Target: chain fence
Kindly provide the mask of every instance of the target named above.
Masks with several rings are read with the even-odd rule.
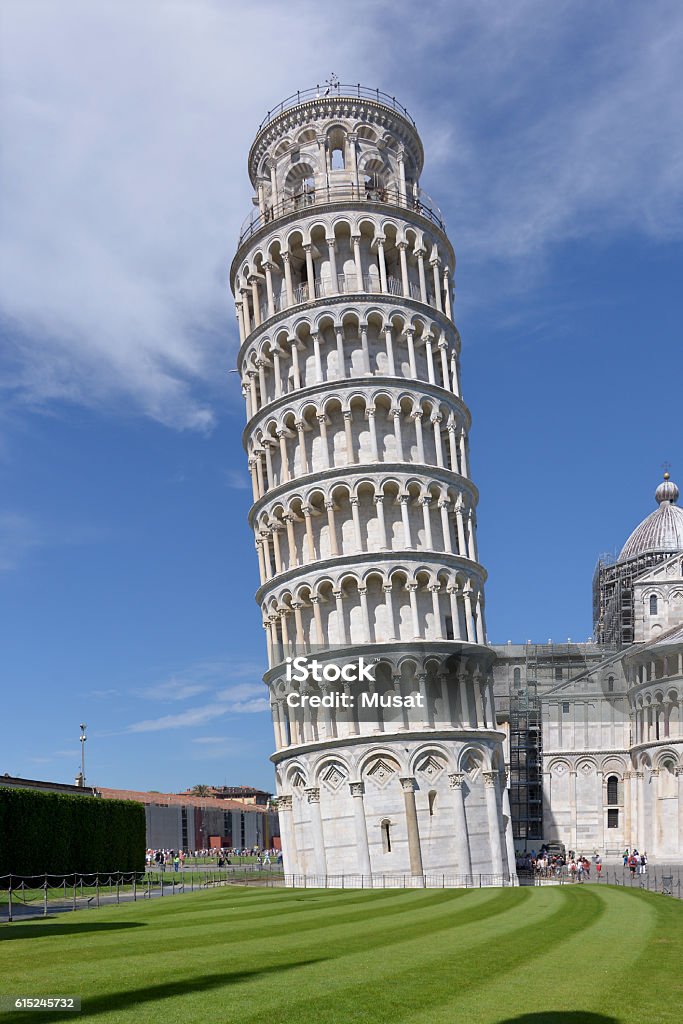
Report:
[[[563,871],[558,874],[520,869],[516,875],[478,873],[457,875],[437,874],[412,874],[379,875],[346,874],[328,875],[285,874],[280,869],[264,870],[254,867],[217,869],[205,869],[167,873],[156,870],[139,872],[79,873],[66,875],[0,876],[0,923],[46,916],[53,913],[159,898],[232,885],[274,888],[374,890],[383,889],[464,889],[499,888],[534,885],[578,885],[587,884],[610,885],[644,890],[680,899],[682,895],[682,869],[677,867],[651,870],[641,875],[610,868],[579,878],[571,877]]]
[[[598,873],[593,864],[589,873],[581,876],[570,874],[565,865],[560,870],[549,868],[538,871],[531,869],[518,869],[517,874],[520,885],[578,885],[587,884],[610,885],[643,890],[679,898],[683,898],[682,881],[683,868],[676,866],[649,867],[647,871],[642,873],[633,873],[627,869],[605,867]]]

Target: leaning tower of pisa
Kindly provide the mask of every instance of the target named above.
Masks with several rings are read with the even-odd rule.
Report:
[[[257,596],[267,640],[268,668],[264,677],[273,713],[276,775],[285,871],[293,884],[345,877],[345,884],[372,885],[399,875],[417,884],[482,875],[496,881],[514,879],[514,855],[501,732],[496,727],[491,668],[494,655],[486,645],[484,610],[485,570],[479,562],[476,535],[477,489],[470,476],[468,439],[471,417],[461,395],[460,338],[453,320],[452,278],[455,260],[440,211],[419,185],[424,153],[414,121],[396,99],[376,90],[336,85],[299,92],[268,113],[257,132],[247,160],[255,207],[242,229],[230,276],[241,340],[238,362],[246,405],[245,445],[253,488],[251,517],[261,577]],[[339,677],[339,668],[360,663],[370,664],[371,680]]]

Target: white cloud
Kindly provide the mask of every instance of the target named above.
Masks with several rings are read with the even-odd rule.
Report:
[[[551,245],[572,238],[637,230],[657,239],[680,238],[683,137],[680,129],[683,8],[675,0],[599,5],[582,0],[540,0],[435,2],[425,11],[405,2],[348,3],[338,8],[301,0],[285,6],[268,0],[252,8],[234,0],[158,0],[153,3],[26,0],[5,6],[0,51],[0,114],[3,123],[0,306],[6,336],[1,373],[13,403],[40,409],[57,400],[146,415],[176,428],[211,430],[218,388],[224,403],[225,366],[237,341],[225,277],[240,223],[251,208],[245,161],[254,130],[265,109],[292,91],[324,79],[334,67],[342,77],[396,91],[418,119],[427,155],[425,180],[446,213],[461,264],[479,268],[478,298],[490,302],[496,295],[495,265],[526,282],[530,264]],[[293,53],[322,61],[304,74],[285,55]],[[403,64],[377,61],[377,54],[406,56]]]
[[[171,701],[183,701],[206,692],[208,688],[207,684],[187,681],[177,678],[172,678],[166,681],[145,689],[142,695],[148,699]]]
[[[233,0],[181,0],[143,4],[113,0],[64,0],[59,4],[26,0],[5,7],[0,55],[3,134],[2,284],[0,302],[9,339],[5,380],[23,402],[40,405],[58,398],[98,407],[120,405],[180,428],[209,429],[214,422],[209,381],[221,387],[230,344],[235,345],[235,312],[225,283],[239,225],[252,207],[245,164],[251,136],[266,107],[292,90],[292,66],[283,53],[316,51],[330,24],[312,4],[299,4],[297,11],[270,1],[251,8]]]
[[[146,697],[183,701],[211,690],[213,699],[199,706],[188,708],[180,712],[140,721],[129,725],[126,731],[136,733],[197,726],[231,714],[257,714],[271,711],[264,684],[260,682],[237,682],[218,690],[207,684],[207,680],[221,681],[244,678],[244,675],[259,678],[261,673],[248,663],[232,665],[229,661],[218,660],[213,662],[205,662],[188,669],[167,681],[144,691]],[[197,743],[218,742],[218,737],[196,738]],[[203,681],[192,683],[192,679],[199,679]]]
[[[213,703],[186,710],[177,714],[167,715],[134,723],[129,726],[127,731],[134,733],[159,731],[169,729],[200,725],[213,719],[224,716],[230,709],[228,705],[221,703]]]

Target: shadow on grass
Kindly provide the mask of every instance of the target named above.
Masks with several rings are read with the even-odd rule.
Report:
[[[582,1011],[549,1011],[545,1012],[524,1014],[513,1018],[506,1018],[497,1024],[621,1024],[617,1019],[599,1014]]]
[[[52,923],[57,919],[53,916],[31,920],[15,921],[11,923],[6,922],[0,922],[9,926],[0,930],[0,941],[67,935],[77,936],[86,932],[95,932],[100,933],[125,929],[132,929],[147,926],[142,922],[101,922],[80,920],[70,924],[63,922],[63,915],[59,914],[60,920],[59,924]],[[45,921],[51,922],[46,926]]]
[[[90,1016],[124,1010],[147,1003],[209,991],[268,975],[295,969],[324,961],[325,957],[283,963],[263,968],[199,976],[132,990],[89,998],[87,995],[82,997],[82,1009],[86,1015]],[[68,1010],[63,1013],[50,1013],[50,1020],[73,1020],[73,1013]]]

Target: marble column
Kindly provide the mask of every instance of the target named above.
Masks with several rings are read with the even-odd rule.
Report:
[[[369,876],[371,882],[371,867],[367,829],[364,807],[364,782],[350,782],[350,789],[353,805],[359,872],[364,877]]]
[[[400,778],[403,791],[405,810],[411,875],[423,877],[423,867],[418,822],[415,798],[416,780],[412,777]]]
[[[279,794],[278,799],[278,814],[283,840],[283,866],[285,875],[299,875],[301,871],[296,843],[295,830],[293,815],[293,798],[291,794]]]
[[[485,771],[483,773],[491,856],[492,874],[504,875],[502,849],[497,794],[498,771]]]
[[[320,805],[320,787],[312,787],[305,790],[308,801],[310,812],[312,833],[314,845],[314,860],[316,875],[323,879],[327,877],[327,870],[323,824]]]
[[[453,791],[455,819],[455,835],[456,861],[459,874],[468,875],[472,873],[470,852],[466,818],[463,784],[465,779],[465,773],[453,773],[448,775],[450,787]]]
[[[509,787],[508,785],[509,777],[506,773],[502,773],[500,777],[500,783],[502,786],[502,810],[505,821],[505,843],[509,877],[511,880],[516,873],[516,860],[509,793]]]

